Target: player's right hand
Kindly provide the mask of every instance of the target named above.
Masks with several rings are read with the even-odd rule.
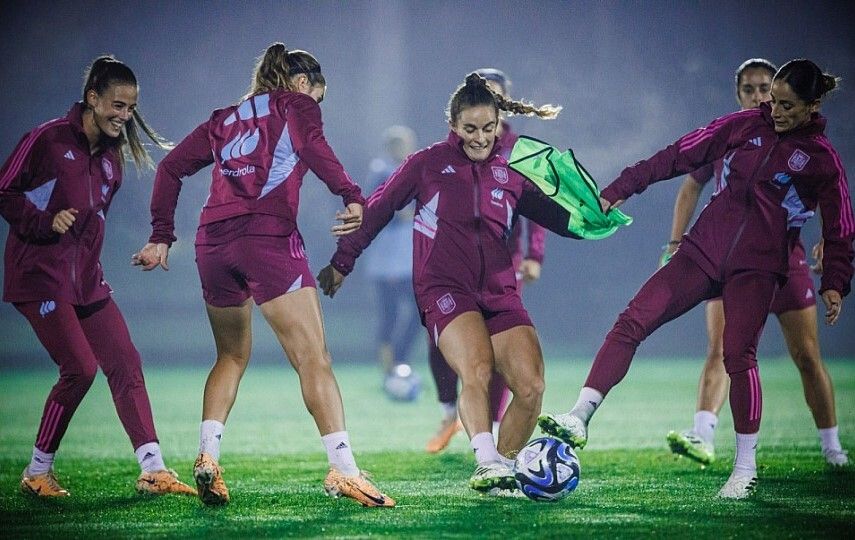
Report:
[[[154,269],[159,265],[164,271],[169,271],[168,264],[169,246],[164,243],[147,243],[142,249],[132,255],[130,263],[134,266],[141,266],[143,271],[149,271]]]
[[[71,227],[76,219],[76,215],[80,212],[72,207],[68,209],[59,211],[53,218],[51,227],[53,231],[64,235]]]
[[[322,269],[317,276],[317,279],[323,293],[331,298],[332,298],[343,283],[345,276],[342,274],[331,265],[328,265]]]

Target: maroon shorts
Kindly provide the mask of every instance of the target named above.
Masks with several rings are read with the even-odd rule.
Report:
[[[471,311],[481,313],[484,319],[489,334],[493,335],[518,326],[534,326],[517,292],[486,300],[470,292],[465,292],[455,289],[445,289],[437,287],[429,290],[417,299],[423,325],[427,328],[432,344],[437,345],[438,339],[442,332],[449,323],[462,313]]]
[[[805,262],[799,269],[791,267],[787,281],[783,287],[777,290],[770,309],[770,313],[777,315],[790,311],[801,310],[816,305],[816,298],[813,281],[810,275],[808,266]]]
[[[251,296],[258,305],[300,288],[316,286],[308,264],[300,232],[294,231],[290,236],[242,236],[221,244],[196,246],[196,260],[206,304],[216,307],[232,307],[240,305]]]

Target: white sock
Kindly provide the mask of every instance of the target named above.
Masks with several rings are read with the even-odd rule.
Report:
[[[714,435],[717,424],[718,418],[716,414],[710,411],[700,410],[694,414],[694,425],[693,430],[705,443],[712,444],[714,440]]]
[[[456,402],[448,403],[441,402],[440,404],[443,412],[443,419],[449,419],[457,416],[458,412],[457,410],[457,406]]]
[[[824,451],[829,450],[842,451],[842,446],[839,439],[838,430],[838,425],[830,428],[818,429],[818,433],[821,441],[821,449]]]
[[[30,476],[40,475],[49,472],[53,464],[55,453],[48,453],[44,452],[33,446],[31,461],[28,467],[28,472]]]
[[[738,471],[747,474],[756,475],[756,450],[759,438],[759,433],[747,434],[736,433],[736,454],[734,462],[734,471]]]
[[[498,453],[493,436],[491,432],[481,432],[473,436],[470,441],[471,446],[475,454],[476,461],[479,466],[494,463],[503,463],[503,457]]]
[[[143,472],[155,472],[165,470],[166,468],[158,442],[151,442],[142,445],[135,450],[136,457]]]
[[[578,399],[570,413],[579,418],[587,424],[592,416],[605,397],[598,391],[589,387],[583,387],[580,391]]]
[[[348,436],[347,431],[341,431],[328,434],[321,437],[328,456],[329,464],[346,476],[357,476],[359,471],[354,458]]]
[[[205,453],[211,456],[217,462],[219,462],[220,456],[220,449],[221,441],[224,431],[224,424],[215,420],[203,420],[200,427],[200,453]]]
[[[513,469],[515,464],[515,459],[509,458],[499,454],[501,459],[502,463],[504,463],[508,468]]]

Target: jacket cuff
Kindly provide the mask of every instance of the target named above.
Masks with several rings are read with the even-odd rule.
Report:
[[[345,207],[346,206],[352,203],[357,203],[363,206],[365,206],[366,199],[358,191],[354,193],[350,194],[343,197]]]
[[[337,251],[330,260],[330,264],[339,272],[344,276],[348,275],[352,272],[355,262],[354,258]]]

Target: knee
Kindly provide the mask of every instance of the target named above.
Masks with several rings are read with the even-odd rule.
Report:
[[[331,357],[328,351],[322,348],[314,347],[307,347],[296,350],[291,350],[286,353],[290,361],[295,367],[299,371],[306,369],[314,371],[321,370],[331,370]]]
[[[807,347],[801,347],[791,352],[791,356],[793,361],[800,373],[805,374],[814,374],[822,370],[822,362],[817,348],[815,347],[805,346]]]
[[[541,402],[545,389],[545,382],[542,374],[531,374],[521,378],[515,385],[512,390],[515,399],[520,399],[527,403],[537,404]]]
[[[234,369],[239,369],[242,373],[246,368],[249,361],[249,354],[237,353],[222,353],[222,352],[217,355],[216,361],[217,365]]]
[[[643,341],[649,333],[644,324],[636,317],[632,313],[632,309],[628,308],[621,313],[613,327],[609,333],[609,338],[613,339],[620,342],[637,345]]]
[[[67,367],[61,370],[60,379],[64,382],[80,388],[88,388],[92,385],[97,374],[97,364],[93,362],[91,363],[84,363],[71,367]]]

